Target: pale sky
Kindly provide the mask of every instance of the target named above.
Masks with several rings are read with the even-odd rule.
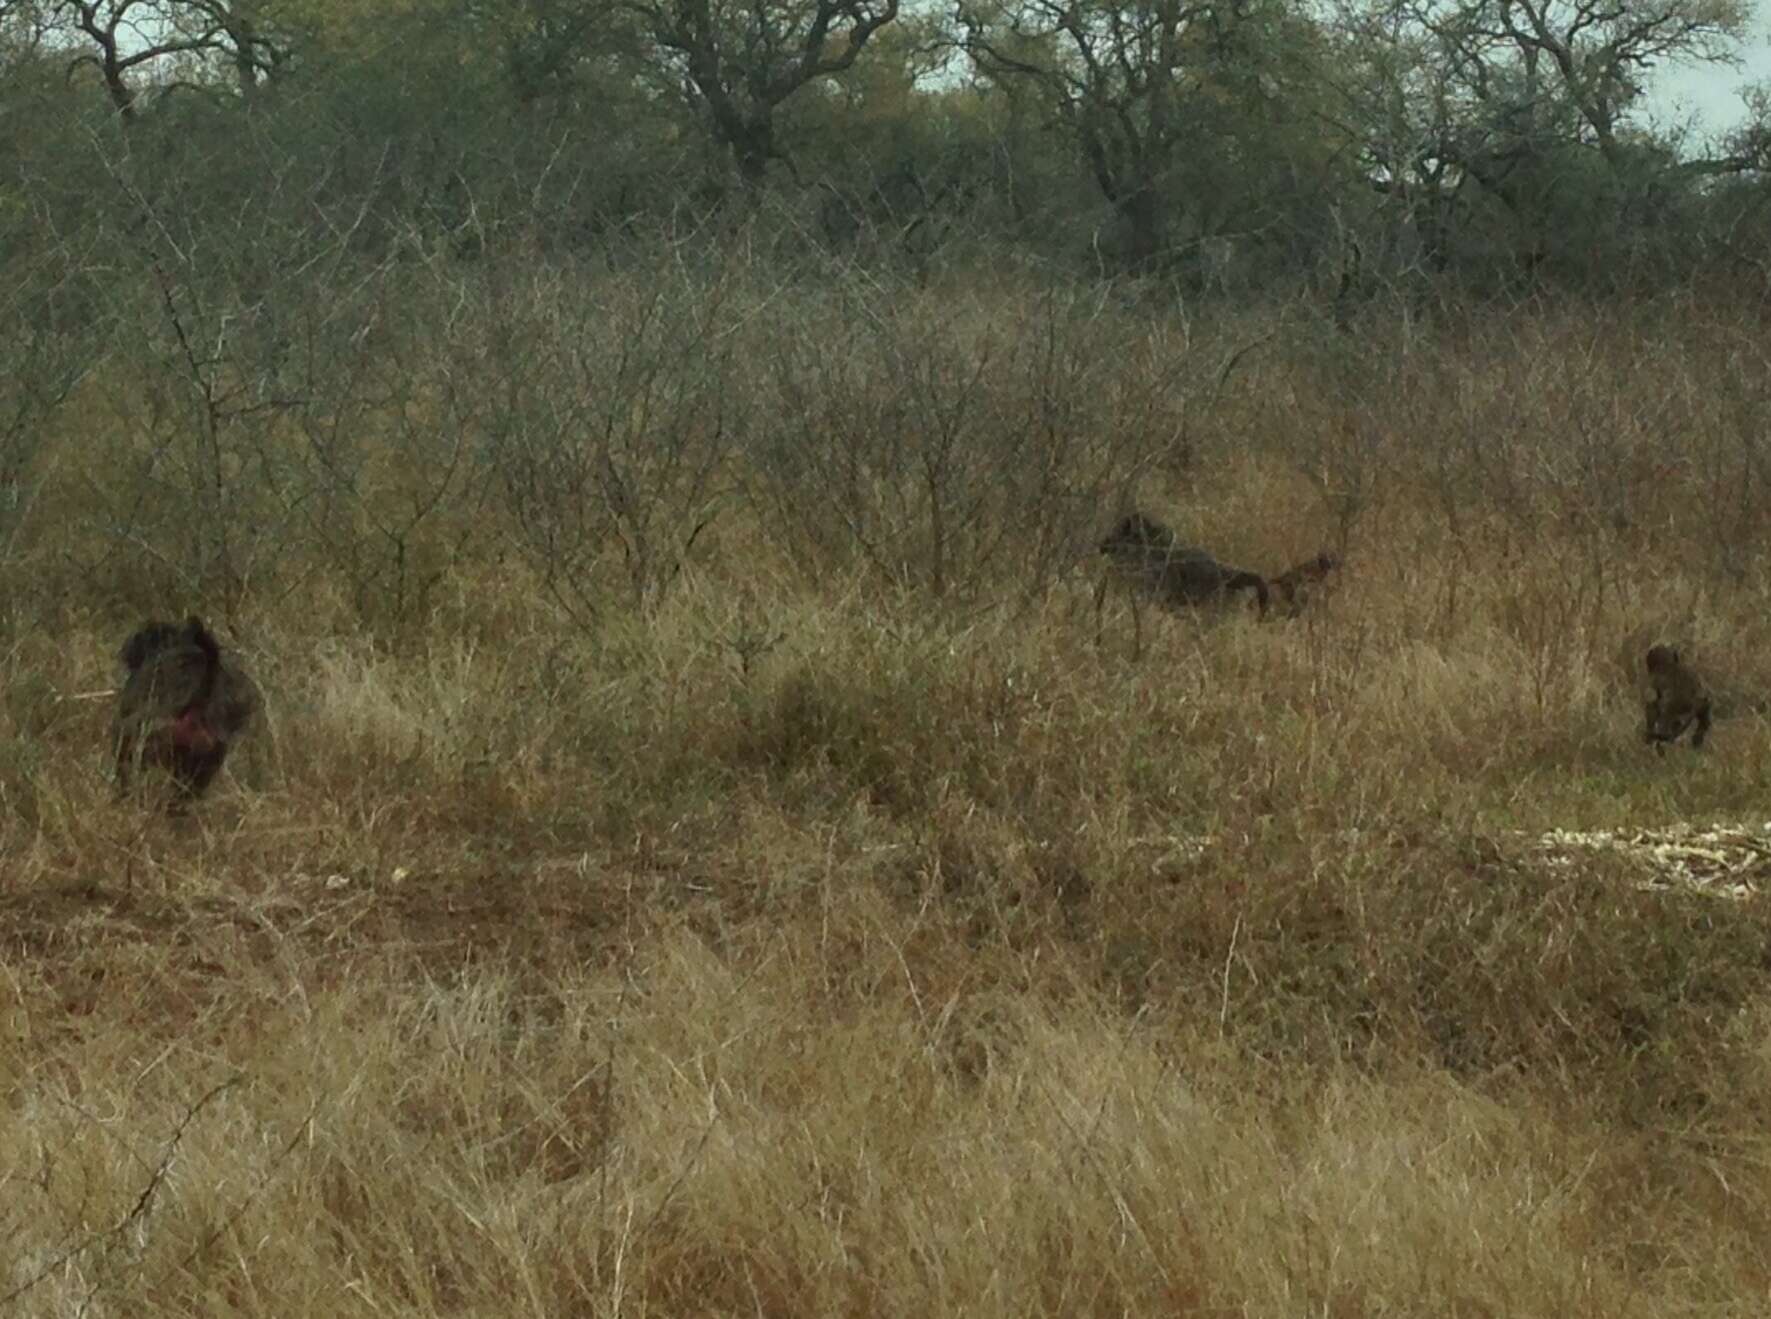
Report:
[[[1651,118],[1665,123],[1694,113],[1700,132],[1720,133],[1738,125],[1745,112],[1737,89],[1750,83],[1771,81],[1771,8],[1760,2],[1749,24],[1742,51],[1744,63],[1737,69],[1720,66],[1665,65],[1651,84]]]

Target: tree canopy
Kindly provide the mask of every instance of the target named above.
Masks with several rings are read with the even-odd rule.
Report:
[[[903,8],[894,0],[95,0],[0,0],[0,156],[15,219],[29,186],[53,174],[61,195],[117,191],[118,170],[97,167],[93,143],[152,140],[194,204],[206,188],[305,187],[310,205],[355,199],[359,242],[426,233],[450,243],[521,231],[550,243],[597,244],[612,234],[767,209],[803,240],[924,261],[950,243],[1177,280],[1197,293],[1319,281],[1461,279],[1480,289],[1545,278],[1599,284],[1712,259],[1755,260],[1745,235],[1763,232],[1771,123],[1761,97],[1728,142],[1702,143],[1654,127],[1643,88],[1666,60],[1732,61],[1751,15],[1743,0],[1351,0],[1326,9],[1285,0],[954,0],[950,8]],[[85,147],[57,155],[43,145],[78,130]]]

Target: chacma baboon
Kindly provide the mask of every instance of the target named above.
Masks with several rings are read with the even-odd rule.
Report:
[[[1130,584],[1139,645],[1141,649],[1141,624],[1136,603],[1145,594],[1171,610],[1219,603],[1238,590],[1253,590],[1260,615],[1265,616],[1269,601],[1268,583],[1260,574],[1222,564],[1204,549],[1178,544],[1172,529],[1136,511],[1123,518],[1097,548],[1109,561],[1109,572],[1104,574],[1096,595],[1097,641],[1100,634],[1100,614],[1109,578],[1115,574]]]
[[[1236,590],[1253,589],[1263,615],[1269,601],[1268,584],[1260,574],[1222,564],[1204,549],[1179,544],[1171,530],[1160,522],[1136,512],[1124,517],[1098,548],[1110,560],[1114,569],[1146,593],[1173,608],[1216,603]]]
[[[1678,648],[1665,644],[1655,644],[1646,652],[1645,662],[1651,689],[1645,708],[1644,740],[1663,753],[1667,744],[1676,742],[1689,728],[1693,749],[1701,748],[1711,725],[1711,700],[1704,683],[1683,660]]]
[[[175,813],[204,791],[222,767],[232,743],[251,721],[261,703],[256,686],[235,662],[223,656],[218,640],[194,614],[183,625],[151,621],[132,634],[118,652],[127,674],[117,701],[113,732],[118,792],[127,792],[134,768],[148,765],[168,772],[177,790],[172,806]]]
[[[1310,559],[1295,565],[1272,579],[1269,585],[1273,592],[1282,598],[1287,616],[1295,617],[1305,608],[1316,587],[1324,583],[1330,574],[1339,569],[1341,560],[1327,552],[1323,552]]]

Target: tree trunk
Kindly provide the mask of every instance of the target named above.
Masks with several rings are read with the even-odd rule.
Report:
[[[740,177],[747,187],[760,186],[766,179],[768,163],[774,155],[772,118],[765,114],[750,121],[734,125],[729,134],[729,141]]]
[[[1141,272],[1150,270],[1159,262],[1166,245],[1166,210],[1158,189],[1149,181],[1139,183],[1122,195],[1117,204],[1117,209],[1126,227],[1128,256],[1134,268]]]

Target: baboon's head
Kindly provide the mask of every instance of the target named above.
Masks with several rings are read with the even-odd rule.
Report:
[[[171,649],[193,646],[208,655],[215,653],[218,643],[199,617],[193,614],[181,625],[157,620],[146,623],[129,637],[120,649],[117,657],[126,669],[132,672],[139,669],[154,656]]]
[[[1169,548],[1173,543],[1173,533],[1160,522],[1134,511],[1123,518],[1099,545],[1099,552],[1112,556],[1139,553]]]
[[[1681,656],[1679,650],[1674,646],[1662,643],[1650,647],[1646,654],[1645,660],[1646,668],[1651,675],[1662,675],[1678,670],[1681,665]]]
[[[181,643],[186,629],[171,623],[154,621],[146,624],[129,636],[118,652],[118,659],[128,671],[138,670],[152,656]]]

